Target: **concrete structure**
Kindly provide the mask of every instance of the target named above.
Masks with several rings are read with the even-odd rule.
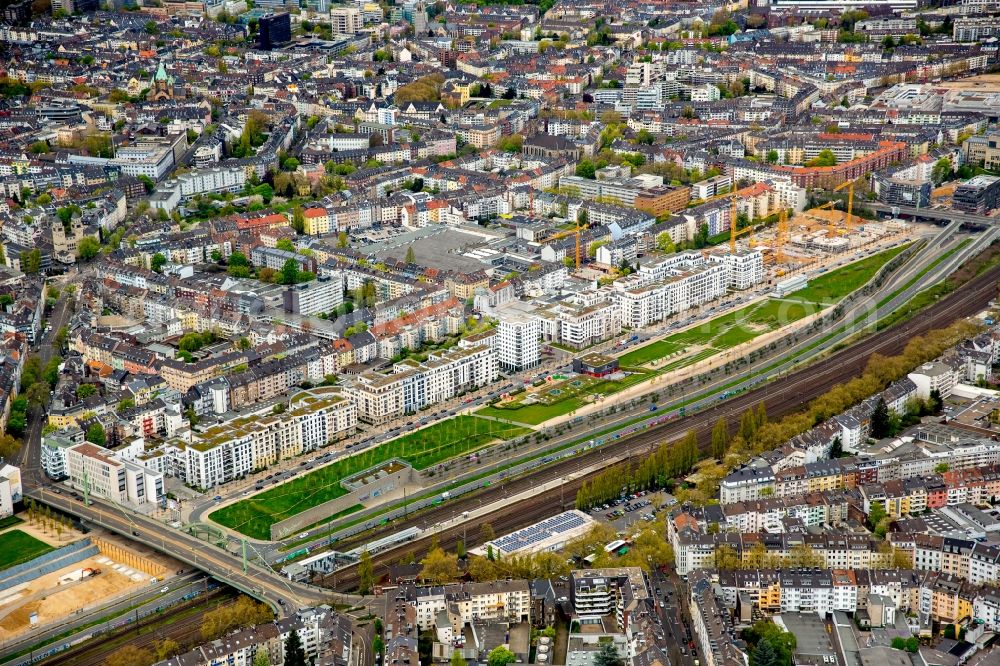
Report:
[[[618,358],[595,353],[590,353],[573,359],[573,370],[578,373],[588,375],[594,377],[603,377],[618,372],[619,368]]]
[[[541,323],[536,319],[512,313],[505,313],[499,322],[497,329],[496,342],[499,367],[508,372],[518,372],[535,367],[540,363],[540,353],[539,340],[541,336]]]
[[[145,460],[147,465],[166,469],[192,486],[208,489],[285,459],[315,450],[352,434],[357,424],[358,412],[353,400],[348,399],[338,388],[320,388],[302,392],[292,397],[285,412],[274,414],[269,407],[265,413],[236,419],[210,427],[195,436],[190,445],[179,442],[166,444],[162,455]]]
[[[270,50],[291,40],[291,28],[290,15],[286,12],[270,13],[259,18],[258,23],[259,28],[258,37],[258,42],[262,50]]]
[[[933,362],[922,365],[906,376],[913,381],[917,388],[916,395],[925,400],[930,397],[931,392],[937,391],[942,399],[948,398],[957,382],[955,369],[943,362]]]
[[[343,303],[343,284],[340,274],[332,276],[326,275],[314,281],[290,286],[283,292],[283,304],[285,312],[307,316],[333,312]]]
[[[13,465],[8,464],[0,467],[0,520],[14,514],[14,505],[18,503],[22,500],[23,492],[20,469]]]
[[[578,510],[571,510],[556,515],[530,526],[491,540],[476,549],[476,554],[485,555],[491,551],[499,556],[508,556],[514,554],[528,554],[540,552],[554,552],[562,549],[568,542],[585,534],[595,525],[595,521],[588,515]]]
[[[363,26],[363,22],[360,8],[356,6],[339,6],[331,9],[330,14],[332,31],[334,35],[353,35],[359,33]]]
[[[970,213],[981,214],[986,214],[1000,206],[1000,177],[983,174],[973,177],[956,188],[952,198],[954,208]]]
[[[149,503],[159,504],[164,496],[163,474],[130,461],[119,458],[117,454],[103,447],[87,442],[65,448],[65,468],[70,483],[81,491],[90,493],[118,504],[139,506]]]

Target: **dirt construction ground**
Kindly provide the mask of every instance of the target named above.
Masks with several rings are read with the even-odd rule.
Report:
[[[98,555],[9,590],[4,590],[0,599],[0,640],[7,640],[29,630],[31,614],[37,612],[39,626],[66,618],[67,614],[98,604],[104,604],[113,598],[149,584],[149,576],[144,574],[136,580],[112,568],[114,563],[103,556]],[[101,569],[102,574],[77,581],[63,580],[68,576],[85,568]]]
[[[31,629],[30,616],[37,612],[37,626],[43,626],[62,621],[74,614],[89,612],[149,587],[151,574],[123,564],[110,556],[101,553],[23,584],[0,590],[0,642],[7,641]],[[161,567],[165,573],[157,573],[162,578],[171,576],[181,565],[168,557],[115,536],[96,531],[91,536],[100,538],[112,548],[118,547],[128,552],[128,557],[137,557]],[[26,520],[14,527],[58,548],[80,539],[83,535],[71,529],[58,533]],[[83,578],[80,574],[86,568],[102,571],[99,575]]]
[[[1000,92],[1000,74],[983,74],[950,81],[945,81],[934,84],[934,88],[944,88],[954,90],[969,90],[986,93],[995,92]]]

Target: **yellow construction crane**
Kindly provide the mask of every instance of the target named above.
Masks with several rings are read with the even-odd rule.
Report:
[[[564,230],[539,241],[540,245],[564,238],[570,235],[575,235],[575,265],[576,269],[580,269],[580,252],[581,232],[585,229],[589,227],[589,224],[581,224],[578,216],[576,221],[577,225],[574,229]]]
[[[779,211],[775,241],[775,250],[774,254],[776,263],[785,263],[787,259],[784,252],[784,246],[788,241],[789,229],[787,209],[782,207]]]
[[[730,229],[730,254],[736,254],[736,239],[740,236],[751,233],[750,242],[751,247],[753,247],[753,240],[752,235],[753,227],[751,225],[742,230],[737,230],[737,207],[738,197],[736,188],[734,182],[733,188],[730,194],[731,202]]]
[[[846,217],[844,234],[848,234],[852,229],[852,218],[854,191],[855,181],[851,180],[835,187],[832,192],[838,192],[846,188],[848,189],[848,195]],[[816,210],[826,209],[831,210],[840,202],[835,199],[833,199],[813,208]],[[837,232],[834,219],[830,218],[827,223],[829,236],[834,236]]]
[[[833,192],[837,192],[847,188],[848,190],[848,196],[845,226],[845,233],[850,233],[852,229],[852,216],[855,180],[850,180],[834,188]]]

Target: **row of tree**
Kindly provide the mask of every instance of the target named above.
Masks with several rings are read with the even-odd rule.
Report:
[[[28,410],[29,406],[39,408],[48,404],[50,393],[56,386],[58,382],[61,358],[57,353],[47,363],[43,369],[37,356],[29,356],[22,371],[20,387],[20,395],[12,402],[6,430],[16,437],[22,436],[27,426]]]
[[[32,499],[28,498],[25,501],[27,517],[30,525],[35,526],[47,532],[54,532],[61,541],[63,531],[72,530],[72,521],[65,515],[55,512],[47,505],[38,505]]]
[[[267,622],[273,619],[273,613],[267,605],[256,601],[250,597],[242,595],[233,604],[221,606],[205,614],[200,629],[203,640],[208,641],[214,640],[234,630]]]
[[[627,462],[609,468],[589,481],[585,482],[577,494],[576,505],[577,509],[586,509],[616,498],[623,492],[663,487],[668,480],[691,470],[699,458],[697,434],[692,429],[681,439],[663,443],[654,451],[638,463]]]
[[[891,357],[874,354],[870,357],[865,369],[861,375],[834,387],[809,403],[804,411],[789,415],[777,421],[758,423],[753,435],[745,440],[753,452],[770,450],[885,389],[891,383],[902,378],[915,367],[935,358],[961,340],[973,334],[978,330],[974,323],[959,321],[946,328],[931,331],[911,339],[902,353]]]

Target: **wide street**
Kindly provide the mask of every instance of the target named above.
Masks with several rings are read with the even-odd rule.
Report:
[[[32,355],[39,359],[40,367],[44,368],[57,350],[53,347],[53,342],[57,333],[68,321],[73,311],[69,306],[71,299],[66,295],[65,290],[61,290],[60,295],[48,319],[49,329],[41,335],[40,339],[33,347]],[[31,408],[29,421],[25,433],[24,444],[18,452],[15,463],[24,471],[33,470],[40,470],[40,448],[41,432],[44,426],[46,418],[45,410],[39,407]]]

